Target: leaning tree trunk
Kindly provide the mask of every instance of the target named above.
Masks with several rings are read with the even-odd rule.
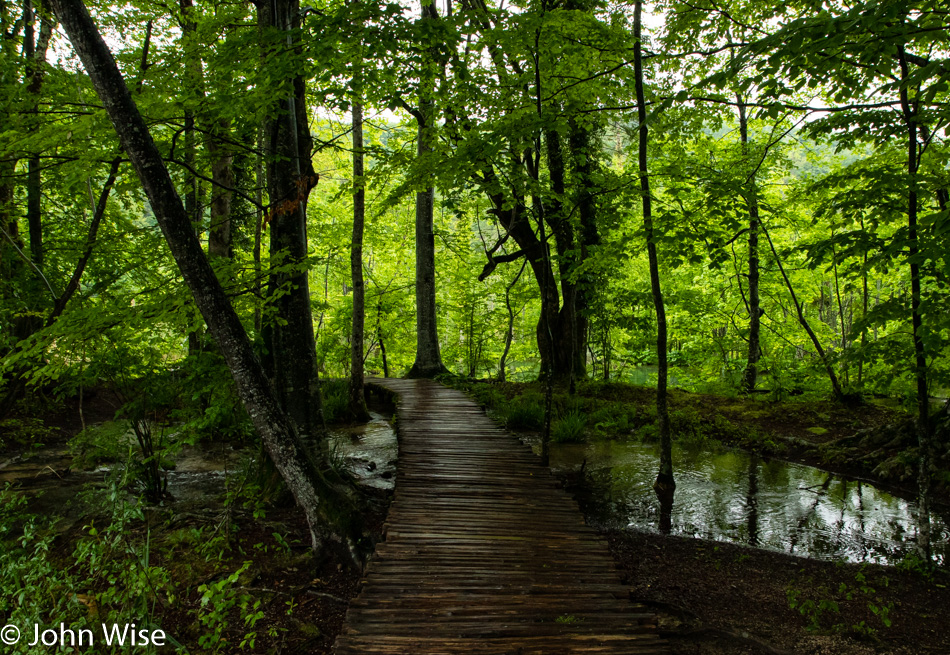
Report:
[[[429,182],[427,188],[416,195],[415,243],[416,249],[416,324],[417,347],[415,360],[408,374],[412,378],[433,377],[446,371],[441,359],[438,337],[436,307],[434,220],[434,188]],[[420,160],[432,151],[432,144],[435,121],[434,109],[431,97],[434,75],[427,70],[423,75],[422,89],[417,117],[418,129],[417,153]],[[434,3],[423,6],[421,21],[431,21],[438,18]],[[426,55],[423,67],[432,67],[431,55]]]
[[[350,501],[342,489],[323,477],[302,448],[295,425],[282,409],[255,355],[249,338],[204,253],[162,159],[116,65],[115,61],[81,0],[49,0],[79,56],[137,174],[171,252],[234,378],[239,395],[262,439],[266,449],[307,518],[315,549],[332,537],[327,528],[329,521],[338,524]]]
[[[825,369],[832,387],[834,399],[838,401],[845,401],[845,396],[837,376],[820,341],[804,315],[803,304],[799,300],[777,250],[771,238],[765,223],[760,220],[759,225],[769,245],[770,250],[795,307],[799,323],[806,332],[815,348],[819,358]]]
[[[658,427],[660,440],[660,465],[654,488],[662,501],[673,494],[675,487],[672,464],[671,441],[667,396],[668,363],[667,352],[667,325],[664,301],[660,282],[657,251],[655,243],[647,159],[648,133],[644,92],[641,43],[642,37],[641,23],[642,1],[637,0],[635,7],[634,38],[635,82],[638,112],[639,136],[638,156],[644,226],[647,242],[652,294],[655,308],[657,323],[657,352],[658,376],[656,398]]]
[[[301,75],[290,72],[290,94],[282,97],[265,124],[265,151],[267,158],[267,182],[270,206],[269,219],[271,261],[293,266],[293,271],[273,273],[269,278],[268,291],[274,302],[278,320],[271,323],[267,331],[274,382],[282,405],[294,421],[307,443],[314,445],[322,455],[326,447],[306,260],[308,255],[307,242],[306,209],[310,192],[318,179],[311,162],[312,143],[306,106],[305,81]],[[259,21],[265,31],[276,31],[282,42],[269,42],[263,65],[279,70],[293,70],[291,61],[281,59],[295,54],[291,46],[291,31],[299,26],[299,0],[278,0],[273,3],[261,3],[258,7]]]

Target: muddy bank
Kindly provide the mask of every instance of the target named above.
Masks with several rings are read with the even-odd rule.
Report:
[[[361,575],[345,554],[329,548],[316,555],[310,549],[309,531],[301,513],[279,483],[279,476],[259,457],[259,449],[248,444],[209,441],[177,445],[163,458],[162,469],[168,492],[159,503],[145,504],[138,497],[133,475],[125,475],[127,460],[103,459],[67,443],[82,428],[75,409],[51,416],[44,438],[0,454],[0,485],[8,484],[26,499],[23,508],[1,515],[3,534],[17,536],[34,523],[39,527],[22,546],[17,539],[0,545],[10,566],[23,566],[24,575],[42,571],[41,582],[30,583],[37,596],[46,596],[48,589],[75,588],[77,593],[56,596],[52,606],[40,608],[39,621],[97,625],[117,619],[161,626],[173,644],[159,653],[190,652],[247,653],[328,653],[341,627],[349,601],[357,592]],[[364,537],[360,547],[369,552],[380,537],[395,477],[396,440],[386,403],[374,403],[369,424],[332,426],[330,440],[333,464],[350,473],[363,493],[358,509]],[[115,412],[105,405],[95,417],[112,426],[95,443],[117,436],[127,453],[123,423],[111,421]],[[135,574],[146,561],[151,593],[141,594]],[[12,618],[0,607],[0,625]],[[207,641],[216,629],[221,631],[213,646]],[[148,596],[147,613],[138,601]],[[174,425],[161,428],[174,436]],[[86,427],[93,425],[87,410]]]
[[[928,578],[917,572],[882,566],[839,564],[789,556],[764,550],[707,541],[626,530],[604,532],[634,599],[649,604],[659,613],[661,630],[670,641],[674,655],[757,655],[763,653],[793,653],[803,655],[917,655],[929,653],[950,653],[950,588],[950,576],[939,572]]]

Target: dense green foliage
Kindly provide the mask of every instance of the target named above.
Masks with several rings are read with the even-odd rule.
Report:
[[[643,41],[647,119],[636,120],[633,4],[587,0],[437,3],[434,20],[418,20],[419,6],[364,1],[304,3],[292,31],[260,25],[255,4],[182,0],[178,5],[131,0],[87,4],[120,67],[213,267],[266,369],[275,356],[268,334],[289,320],[280,309],[296,273],[308,275],[319,375],[339,379],[349,375],[353,310],[350,253],[355,187],[366,186],[364,368],[369,375],[403,376],[413,364],[416,345],[415,194],[435,186],[436,309],[442,362],[458,377],[527,381],[548,375],[566,388],[555,396],[552,440],[572,443],[591,433],[652,436],[657,413],[626,402],[604,407],[575,394],[575,384],[656,383],[656,321],[651,293],[637,146],[639,123],[648,124],[652,231],[665,298],[672,386],[731,397],[741,390],[781,402],[794,395],[856,402],[873,395],[895,398],[918,413],[920,475],[930,476],[929,401],[950,389],[950,197],[950,9],[932,0],[825,3],[661,0],[651,6]],[[211,338],[94,88],[44,1],[25,0],[0,7],[0,448],[27,447],[45,438],[29,417],[55,398],[85,398],[89,390],[107,389],[121,400],[116,426],[85,428],[70,446],[88,465],[130,459],[133,489],[155,503],[163,496],[161,465],[170,448],[204,439],[254,441],[251,418],[241,405],[220,346]],[[126,507],[77,545],[75,572],[45,580],[51,537],[4,497],[0,528],[26,522],[21,534],[0,533],[11,554],[0,566],[3,585],[20,576],[57,597],[107,576],[125,576],[128,591],[149,583],[151,597],[175,593],[167,570],[132,558],[142,545],[124,546],[123,522],[139,517],[140,507]],[[307,212],[307,257],[301,262],[268,245],[270,230],[301,198],[269,197],[265,171],[281,162],[264,131],[294,103],[294,77],[303,81],[318,184],[297,173]],[[253,607],[231,589],[241,570],[202,589],[210,605],[202,619],[213,633],[238,605],[253,633]],[[499,415],[511,429],[541,430],[546,420],[541,388],[499,400]],[[725,427],[686,403],[669,416],[675,437],[700,440]],[[353,180],[349,109],[364,106],[365,179]],[[324,386],[323,419],[346,415],[347,388],[337,383]],[[104,613],[128,614],[135,598],[100,598]],[[417,150],[418,127],[429,115],[432,151]],[[52,612],[21,603],[4,614]],[[92,561],[106,551],[112,570]],[[173,445],[161,426],[176,425]]]
[[[810,5],[703,7],[672,3],[656,9],[647,57],[658,248],[669,316],[674,380],[681,385],[736,384],[745,365],[748,202],[753,195],[761,211],[762,387],[779,397],[823,384],[824,371],[795,313],[797,301],[847,390],[909,396],[914,388],[909,252],[920,268],[922,333],[930,388],[946,387],[947,245],[946,53],[945,12],[927,5],[861,5],[817,12]],[[631,137],[631,38],[628,7],[534,4],[495,9],[463,4],[432,28],[413,22],[395,5],[328,5],[306,14],[301,52],[268,64],[303,69],[309,79],[320,182],[310,201],[310,277],[321,367],[328,376],[346,375],[350,314],[347,247],[352,196],[345,116],[350,100],[347,77],[356,48],[361,52],[367,97],[368,219],[364,266],[367,283],[367,371],[378,373],[403,374],[413,358],[411,194],[428,175],[435,177],[439,326],[444,360],[451,370],[466,376],[496,376],[511,313],[512,342],[506,374],[527,379],[537,374],[540,353],[536,335],[542,289],[518,261],[500,264],[480,280],[486,248],[494,258],[519,251],[499,213],[518,202],[537,232],[539,212],[565,212],[562,225],[546,217],[556,283],[584,291],[588,374],[604,379],[634,379],[655,359]],[[192,370],[185,335],[202,327],[131,175],[122,165],[78,291],[59,318],[43,328],[86,243],[86,225],[118,145],[84,77],[70,64],[68,44],[55,31],[40,85],[31,86],[22,20],[5,7],[5,129],[1,144],[6,162],[2,294],[4,381],[23,374],[33,387],[53,382],[61,393],[101,380],[134,380],[169,366]],[[196,6],[188,13],[197,29],[184,33],[185,17],[148,5],[100,5],[95,11],[184,196],[196,190],[198,233],[206,237],[213,196],[211,139],[203,125],[224,124],[234,170],[230,259],[218,264],[234,303],[252,330],[272,319],[257,280],[281,262],[254,258],[256,227],[268,208],[260,193],[257,130],[280,74],[256,65],[261,39],[245,6]],[[439,146],[422,160],[414,156],[411,110],[423,47],[438,52]],[[900,114],[900,89],[908,89],[918,133],[919,171],[910,179],[902,166],[906,125]],[[42,251],[27,226],[27,162],[40,157]],[[912,238],[906,228],[907,189],[916,186],[920,228]],[[596,239],[581,239],[581,206],[594,204]],[[737,104],[749,111],[749,144],[739,143]],[[551,154],[556,139],[562,152],[561,182],[552,181]],[[196,137],[185,128],[188,115],[199,128]],[[780,262],[797,299],[789,297]]]

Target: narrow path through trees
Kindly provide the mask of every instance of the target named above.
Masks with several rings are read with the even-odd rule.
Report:
[[[360,594],[351,604],[344,630],[333,648],[336,655],[386,653],[495,653],[668,653],[665,643],[657,637],[656,617],[630,600],[627,588],[621,584],[605,543],[586,525],[576,505],[528,448],[495,424],[466,395],[428,380],[384,379],[371,382],[398,393],[399,471],[394,500],[386,523],[386,541],[378,546]]]

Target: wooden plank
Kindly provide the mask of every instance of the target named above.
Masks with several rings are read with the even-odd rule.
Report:
[[[586,525],[576,505],[524,444],[497,426],[465,395],[427,380],[370,380],[398,394],[399,461],[394,498],[384,529],[386,537],[365,572],[361,594],[350,604],[344,628],[333,648],[335,654],[498,654],[627,653],[639,655],[669,653],[666,644],[657,637],[655,617],[643,607],[630,602],[603,539]]]

